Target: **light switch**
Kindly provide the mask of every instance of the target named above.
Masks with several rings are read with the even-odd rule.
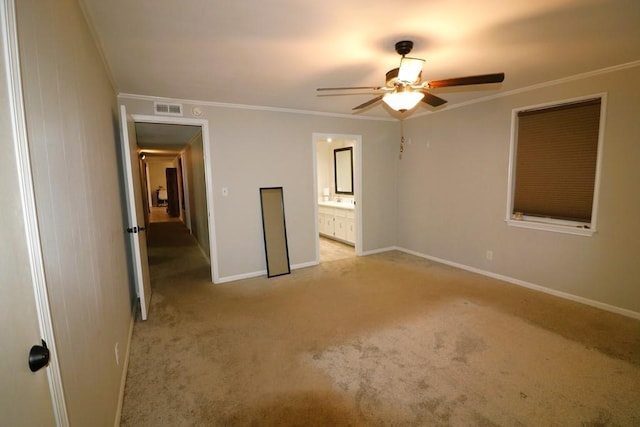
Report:
[[[226,197],[227,196],[229,195],[229,192],[227,187],[223,187],[222,190],[222,195]]]

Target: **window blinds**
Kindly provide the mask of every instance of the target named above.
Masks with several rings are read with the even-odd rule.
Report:
[[[601,98],[541,109],[518,112],[518,131],[514,199],[513,211],[532,216],[571,220],[590,223],[591,219],[595,182],[600,116]]]

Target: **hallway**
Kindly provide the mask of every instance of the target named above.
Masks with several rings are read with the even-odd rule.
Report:
[[[164,222],[181,222],[181,219],[178,217],[171,217],[167,212],[167,208],[165,207],[152,206],[150,209],[149,220],[151,223]]]

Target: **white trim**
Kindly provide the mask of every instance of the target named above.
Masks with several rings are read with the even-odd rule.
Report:
[[[300,263],[292,265],[291,268],[293,270],[301,269],[310,267],[314,266],[319,265],[319,263],[315,261],[309,261],[311,262]]]
[[[130,325],[128,335],[127,344],[122,367],[122,372],[120,384],[119,398],[115,416],[114,427],[117,427],[121,425],[121,421],[124,398],[128,368],[130,358],[130,354],[133,331],[135,322],[135,318],[137,310],[137,306],[138,305],[134,304],[134,309],[131,314]]]
[[[499,274],[480,269],[444,259],[428,255],[415,251],[400,247],[395,247],[388,250],[397,250],[412,255],[457,268],[516,285],[558,297],[576,302],[632,318],[640,320],[640,312],[635,311],[615,306],[553,289],[522,280]]]
[[[606,107],[607,93],[601,93],[588,95],[511,109],[511,129],[507,183],[508,187],[505,221],[509,226],[584,236],[591,236],[597,232],[597,211],[599,196],[601,169],[604,140],[604,131],[606,120]],[[591,219],[589,224],[545,218],[538,218],[526,216],[522,219],[516,220],[512,218],[515,187],[514,183],[515,177],[514,173],[517,156],[518,113],[523,111],[540,110],[551,107],[581,102],[591,99],[600,99],[600,117],[594,188]]]
[[[392,247],[387,247],[370,250],[362,253],[363,256],[366,256],[373,255],[390,251],[395,250],[400,250],[399,248],[395,246],[390,246]]]
[[[214,284],[221,284],[231,282],[263,276],[267,274],[266,270],[257,271],[230,276],[220,277]]]
[[[148,123],[176,124],[200,126],[202,130],[203,149],[205,172],[205,179],[208,219],[209,238],[211,274],[213,283],[221,283],[216,266],[219,266],[217,253],[215,225],[214,211],[213,184],[211,165],[211,146],[209,132],[209,119],[197,119],[182,117],[161,116],[149,115],[131,114],[135,122]]]
[[[258,277],[267,275],[267,269],[248,273],[246,273],[230,276],[223,277],[215,284],[220,284]],[[295,270],[319,265],[319,261],[310,261],[310,262],[295,264],[290,266],[291,270]],[[281,275],[277,277],[282,277]]]
[[[49,365],[46,369],[54,414],[57,426],[69,426],[69,421],[66,406],[56,343],[51,315],[37,215],[32,175],[23,95],[17,32],[17,26],[15,5],[13,0],[2,1],[3,6],[0,12],[1,16],[0,21],[5,64],[9,86],[8,92],[11,115],[14,144],[16,154],[19,179],[19,188],[25,226],[25,234],[28,247],[32,283],[40,332],[46,342],[51,354]]]
[[[149,168],[149,165],[147,161],[143,161],[144,171],[146,184],[145,187],[147,191],[147,201],[149,210],[153,207],[152,200],[153,202],[151,187]],[[151,212],[147,212],[147,216],[149,213]]]
[[[314,230],[315,252],[315,262],[320,263],[320,247],[319,224],[318,226],[319,219],[318,196],[318,174],[317,161],[318,163],[316,134],[312,134],[311,144],[312,160],[313,186],[312,194],[314,195],[313,199],[314,209],[314,223],[315,221]]]
[[[314,132],[311,139],[312,151],[313,195],[315,225],[314,228],[316,247],[316,262],[320,261],[319,247],[320,247],[318,223],[318,199],[317,188],[318,184],[317,165],[317,142],[324,139],[331,138],[335,140],[349,140],[354,142],[354,149],[355,153],[354,160],[354,200],[355,204],[354,213],[354,221],[356,226],[354,247],[356,256],[362,256],[363,229],[362,222],[363,213],[362,210],[363,194],[362,165],[362,135],[353,134],[320,133]]]
[[[598,208],[599,204],[600,186],[602,166],[603,148],[605,141],[605,130],[607,111],[607,93],[601,93],[600,96],[601,101],[599,131],[596,164],[595,183],[592,210],[591,229],[595,232],[597,228]]]
[[[554,220],[542,221],[544,218],[539,218],[524,216],[522,220],[506,219],[505,222],[510,226],[529,229],[562,233],[583,236],[592,236],[596,231],[582,226],[565,225],[560,223],[554,223]]]
[[[333,117],[346,118],[362,120],[387,121],[396,121],[397,119],[386,117],[359,116],[341,113],[334,113],[277,107],[262,106],[241,104],[225,103],[209,101],[159,97],[126,93],[119,93],[118,98],[156,102],[178,102],[186,104],[192,104],[211,107],[263,111],[287,113]]]
[[[414,114],[406,118],[407,120],[416,118],[431,114],[435,114],[448,111],[457,108],[493,100],[549,87],[606,74],[640,66],[640,60],[636,60],[630,62],[587,72],[574,75],[536,84],[499,93],[471,100],[449,105],[443,109],[435,111],[426,111],[418,114]]]

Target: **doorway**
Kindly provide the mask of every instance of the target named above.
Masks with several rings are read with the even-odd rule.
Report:
[[[324,262],[347,258],[362,254],[362,209],[361,205],[362,185],[362,137],[358,135],[314,133],[312,137],[312,147],[314,171],[314,197],[316,217],[316,262]]]
[[[178,184],[176,193],[173,198],[178,200],[179,211],[178,220],[184,222],[186,226],[194,236],[211,266],[211,278],[213,283],[218,282],[217,261],[214,226],[212,187],[212,176],[210,164],[210,152],[208,120],[177,117],[149,116],[132,114],[137,127],[149,127],[165,137],[163,144],[150,142],[139,144],[149,159],[157,154],[161,154],[168,149],[172,152],[170,168],[175,168]],[[150,191],[148,196],[151,214],[158,213],[156,208],[164,209],[163,219],[166,213],[167,206],[154,206],[154,199],[153,194],[156,189],[151,181],[151,174],[147,166],[147,186]],[[197,132],[191,134],[191,140],[181,140],[175,137],[175,133],[179,133],[186,128],[194,128]],[[164,168],[161,173],[167,173]]]

